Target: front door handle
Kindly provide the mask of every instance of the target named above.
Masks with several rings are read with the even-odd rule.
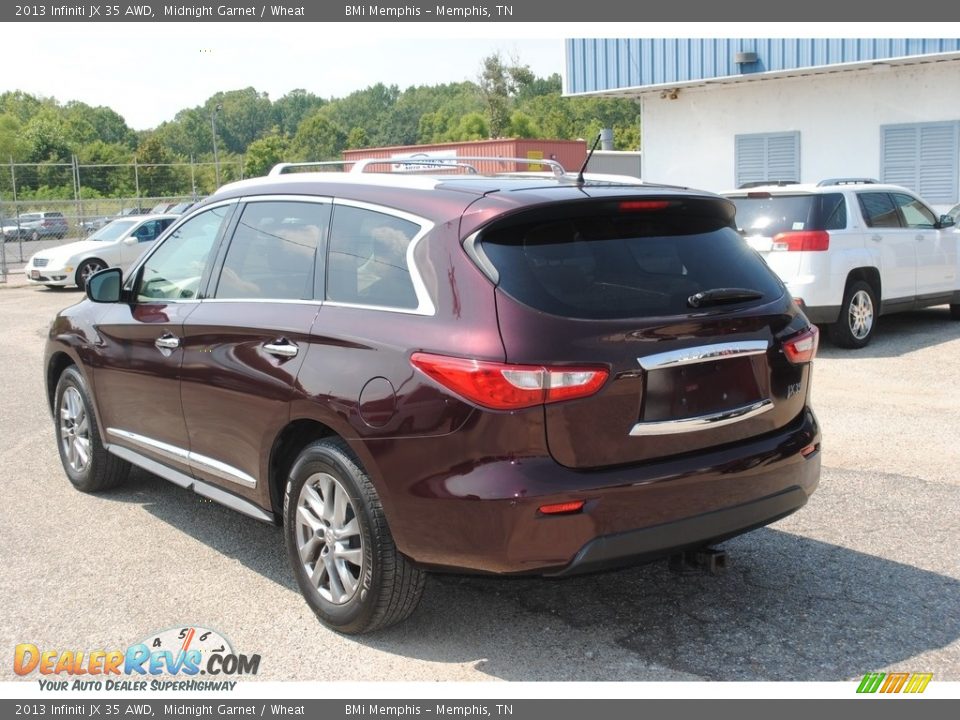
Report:
[[[875,234],[871,236],[871,240],[875,242],[879,242],[882,240],[882,236],[878,234]]]
[[[172,334],[166,333],[155,341],[155,346],[159,349],[174,350],[180,347],[180,339]]]
[[[266,352],[279,358],[288,359],[295,357],[298,353],[299,349],[297,345],[291,343],[285,339],[280,339],[271,343],[267,343],[263,347]]]

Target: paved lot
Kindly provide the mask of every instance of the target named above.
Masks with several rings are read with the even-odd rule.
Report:
[[[934,673],[937,679],[960,680],[960,562],[958,556],[960,489],[960,329],[943,307],[884,320],[881,333],[867,350],[851,354],[826,345],[816,363],[814,401],[825,432],[823,484],[804,510],[778,524],[726,543],[732,569],[722,577],[673,575],[661,564],[561,581],[432,577],[420,609],[408,623],[372,637],[348,640],[320,627],[299,596],[286,564],[280,530],[244,518],[139,470],[125,488],[97,497],[73,492],[62,472],[43,395],[40,362],[46,326],[56,310],[81,298],[76,291],[0,287],[0,370],[5,398],[0,408],[0,464],[5,502],[0,503],[0,679],[12,678],[12,646],[23,641],[61,650],[125,647],[153,631],[189,623],[215,628],[231,639],[239,652],[262,654],[260,679],[397,680],[840,680],[883,669]]]

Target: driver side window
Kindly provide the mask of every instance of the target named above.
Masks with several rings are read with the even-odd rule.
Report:
[[[215,242],[223,225],[233,206],[229,205],[210,209],[189,220],[168,237],[148,259],[141,270],[135,294],[138,301],[195,299],[198,295],[204,272],[212,261],[212,253]]]

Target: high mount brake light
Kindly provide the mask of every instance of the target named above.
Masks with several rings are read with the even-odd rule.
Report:
[[[633,200],[629,201],[621,201],[618,206],[620,211],[649,211],[665,209],[676,203],[665,200]]]
[[[519,365],[452,357],[419,352],[411,355],[411,364],[445,387],[477,405],[498,410],[513,410],[589,396],[599,391],[609,376],[608,369],[601,367],[582,367]]]
[[[810,326],[808,329],[784,341],[783,346],[784,353],[789,362],[796,364],[808,363],[814,359],[818,348],[819,336],[819,329],[815,326]]]

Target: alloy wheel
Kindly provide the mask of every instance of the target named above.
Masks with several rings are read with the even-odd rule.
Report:
[[[60,404],[59,413],[59,427],[60,439],[66,460],[72,469],[78,473],[83,473],[89,465],[91,457],[91,444],[89,418],[82,397],[76,388],[68,387],[63,393]]]
[[[851,333],[856,339],[861,340],[868,336],[872,329],[874,318],[874,314],[873,303],[868,293],[864,290],[858,290],[850,300],[848,318],[849,325]]]
[[[363,569],[363,542],[359,523],[354,506],[344,487],[329,473],[316,473],[308,478],[301,488],[296,508],[296,541],[300,560],[310,582],[324,599],[333,604],[342,605],[350,601],[358,590]]]

